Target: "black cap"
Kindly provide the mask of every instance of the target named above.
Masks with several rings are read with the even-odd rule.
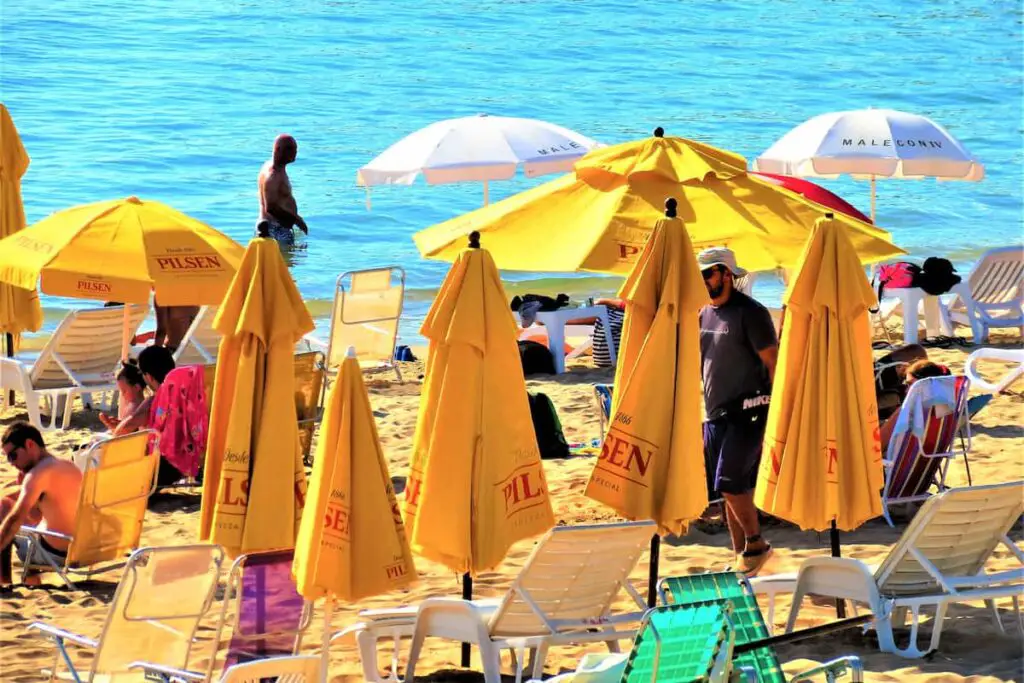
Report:
[[[665,216],[669,218],[673,218],[677,217],[677,207],[678,203],[675,198],[670,197],[665,200]]]
[[[473,248],[476,249],[480,248],[480,233],[477,231],[472,231],[469,236],[469,242],[468,244],[469,248]]]
[[[664,137],[664,130],[663,128],[659,126],[660,127],[656,127],[653,133],[654,137],[656,137],[660,138]]]

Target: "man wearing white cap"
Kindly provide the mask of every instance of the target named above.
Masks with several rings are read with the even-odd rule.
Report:
[[[711,487],[721,493],[726,503],[726,518],[736,558],[734,568],[754,577],[771,556],[772,548],[761,536],[758,514],[753,498],[778,350],[778,341],[771,316],[766,308],[735,288],[735,279],[748,273],[736,264],[735,256],[729,248],[717,247],[702,251],[697,258],[711,302],[700,311],[703,388],[707,420],[704,424],[704,447]]]

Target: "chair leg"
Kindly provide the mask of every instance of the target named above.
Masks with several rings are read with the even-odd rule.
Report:
[[[416,664],[425,639],[425,633],[417,628],[412,639],[410,647],[409,655],[406,667],[404,681],[414,682],[415,668]]]
[[[500,669],[500,651],[490,639],[490,637],[482,640],[478,644],[479,651],[484,670],[485,683],[502,683]],[[521,661],[517,666],[517,683],[520,683],[522,671]],[[406,673],[406,681],[412,682],[411,669]]]

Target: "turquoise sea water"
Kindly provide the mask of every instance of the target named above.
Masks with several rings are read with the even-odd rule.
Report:
[[[420,259],[410,237],[416,231],[481,205],[480,185],[390,187],[374,190],[372,212],[355,182],[355,170],[402,136],[439,119],[483,112],[548,119],[610,144],[646,136],[656,127],[755,157],[790,128],[821,112],[875,106],[918,112],[941,122],[986,165],[987,178],[979,184],[884,180],[878,184],[878,222],[915,255],[943,254],[965,268],[982,249],[1022,239],[1022,13],[1018,0],[689,2],[515,1],[446,2],[153,0],[114,2],[20,0],[3,4],[0,90],[33,160],[22,188],[29,223],[66,206],[133,194],[167,202],[244,242],[251,235],[256,214],[255,177],[278,132],[292,133],[299,141],[299,159],[288,171],[312,236],[292,257],[294,277],[316,316],[327,316],[335,277],[344,270],[397,262],[407,269],[411,292],[402,336],[410,342],[448,264]],[[615,280],[506,272],[518,291],[566,291],[581,298],[611,291]],[[866,212],[869,204],[867,182],[822,181]],[[492,202],[550,178],[491,184]],[[44,298],[48,329],[77,301]],[[780,288],[758,284],[759,298],[778,300]]]

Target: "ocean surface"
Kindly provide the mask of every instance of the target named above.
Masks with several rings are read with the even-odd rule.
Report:
[[[1022,14],[1020,0],[686,2],[641,2],[501,0],[399,2],[280,0],[134,0],[130,2],[20,0],[4,3],[0,41],[0,90],[33,161],[22,185],[29,224],[70,205],[132,195],[165,201],[244,242],[251,236],[257,212],[256,177],[278,132],[296,136],[300,155],[288,171],[311,234],[290,257],[295,280],[325,332],[336,276],[343,271],[393,263],[406,268],[409,291],[401,334],[405,343],[419,343],[418,326],[449,264],[421,259],[411,239],[412,233],[481,205],[483,188],[475,184],[376,188],[368,211],[364,191],[355,185],[356,170],[405,135],[437,120],[483,112],[549,120],[609,144],[649,136],[656,126],[755,158],[790,128],[819,113],[872,106],[921,113],[940,122],[985,164],[987,176],[981,183],[879,180],[877,222],[915,256],[946,255],[964,271],[984,248],[1022,240]],[[619,281],[602,277],[504,273],[515,292],[566,292],[578,299],[613,292]],[[821,183],[868,212],[869,184],[842,178]],[[518,179],[490,184],[492,202],[549,179]],[[49,332],[69,308],[90,303],[44,297]],[[754,292],[766,302],[778,303],[782,286],[761,281]]]

